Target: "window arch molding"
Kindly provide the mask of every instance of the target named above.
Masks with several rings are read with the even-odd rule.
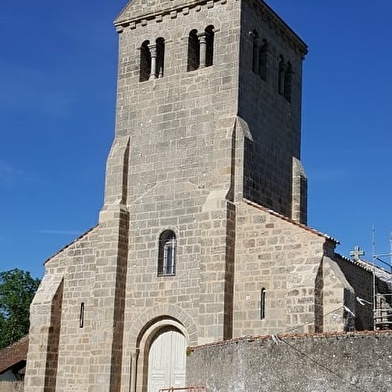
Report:
[[[157,276],[174,276],[176,273],[177,244],[177,237],[174,231],[170,229],[166,229],[160,233],[158,243],[158,261]]]

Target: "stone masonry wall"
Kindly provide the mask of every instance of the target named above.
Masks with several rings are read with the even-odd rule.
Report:
[[[132,3],[118,21],[129,16],[136,19],[118,27],[120,42],[116,138],[130,136],[127,206],[130,214],[129,266],[128,270],[125,319],[125,330],[130,331],[135,320],[144,319],[145,309],[154,310],[173,304],[184,310],[198,327],[199,343],[220,339],[230,332],[223,329],[230,305],[224,306],[230,297],[225,298],[226,270],[226,245],[228,228],[226,196],[230,188],[232,135],[237,112],[238,68],[239,54],[239,2],[233,1],[186,2],[161,1],[151,3],[151,18],[138,19],[144,13]],[[214,26],[214,43],[213,66],[187,72],[188,40],[192,29],[202,32],[210,25]],[[164,74],[162,78],[140,82],[140,46],[147,40],[153,43],[158,37],[165,40]],[[164,230],[172,230],[176,236],[176,274],[172,276],[157,276],[158,249],[159,237]],[[125,336],[125,344],[132,348],[136,345],[137,336]],[[112,172],[119,169],[107,167]]]
[[[24,390],[24,382],[22,381],[0,381],[0,391],[3,392],[23,392]]]
[[[302,62],[307,50],[305,44],[261,1],[242,1],[241,26],[241,58],[239,74],[239,102],[238,113],[248,124],[253,140],[245,144],[244,185],[244,193],[245,197],[290,218],[301,219],[301,223],[306,223],[306,188],[297,193],[297,202],[302,213],[292,216],[293,210],[292,202],[293,198],[293,157],[300,161],[301,120]],[[286,64],[290,63],[292,68],[290,88],[290,100],[280,93],[278,83],[281,57]],[[258,46],[266,44],[266,69],[262,78],[256,70],[252,70],[252,59],[254,55],[255,34],[258,34]]]
[[[315,327],[315,320],[317,311],[322,313],[323,307],[315,308],[315,296],[316,280],[324,255],[324,245],[327,240],[324,236],[298,225],[294,224],[286,219],[250,203],[242,202],[237,207],[235,284],[234,319],[234,336],[255,335],[266,333],[279,333],[291,331],[302,332],[313,332]],[[261,291],[265,288],[266,303],[265,318],[261,319],[260,314],[261,302]],[[333,302],[336,308],[342,307],[344,299],[341,292],[337,292]],[[334,330],[341,330],[341,325],[329,326]]]
[[[392,380],[392,332],[382,333],[347,334],[306,336],[279,336],[235,341],[195,348],[190,351],[187,360],[187,385],[205,386],[208,392],[285,392],[290,391],[313,392],[352,392],[367,391],[390,392]]]
[[[90,337],[93,320],[93,303],[92,294],[95,272],[95,262],[96,229],[93,229],[55,255],[45,263],[46,273],[32,304],[31,315],[30,339],[26,375],[26,390],[34,392],[59,388],[63,391],[74,390],[78,388],[88,388],[89,380],[91,346]]]
[[[363,269],[358,267],[352,262],[340,257],[337,260],[339,266],[354,289],[355,289],[356,295],[362,299],[371,303],[373,298],[372,287],[372,273]],[[357,302],[355,314],[356,314],[355,324],[356,330],[373,330],[373,322],[372,305],[368,303],[361,305]]]

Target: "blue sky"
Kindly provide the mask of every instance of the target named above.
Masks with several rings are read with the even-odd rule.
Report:
[[[44,261],[62,247],[96,224],[103,199],[105,161],[113,138],[117,57],[117,38],[112,21],[125,4],[126,0],[71,0],[54,4],[48,0],[20,0],[2,4],[0,16],[1,53],[0,61],[0,271],[18,268],[30,271],[34,277],[42,277]],[[308,176],[309,195],[309,225],[342,241],[336,251],[346,256],[356,244],[366,251],[366,259],[372,260],[372,228],[375,227],[375,250],[377,254],[390,252],[390,234],[392,230],[391,179],[392,156],[391,115],[392,100],[391,1],[338,0],[271,0],[267,3],[288,23],[310,47],[304,64],[302,160]]]

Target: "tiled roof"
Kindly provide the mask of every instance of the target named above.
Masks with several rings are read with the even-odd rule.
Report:
[[[16,364],[22,361],[26,361],[27,357],[29,339],[27,335],[16,342],[7,347],[0,351],[0,373],[4,372]]]
[[[389,272],[384,269],[379,267],[376,265],[364,260],[353,260],[344,256],[340,255],[338,255],[341,259],[358,267],[370,273],[374,273],[377,278],[381,281],[387,284],[392,293],[392,273]]]

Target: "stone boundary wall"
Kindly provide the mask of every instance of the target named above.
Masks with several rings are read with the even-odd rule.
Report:
[[[247,337],[242,339],[188,349],[187,370],[187,385],[204,385],[208,392],[283,392],[290,391],[313,392],[354,392],[369,391],[386,392],[391,391],[392,379],[392,331],[346,334],[283,336],[275,335],[257,338]]]

